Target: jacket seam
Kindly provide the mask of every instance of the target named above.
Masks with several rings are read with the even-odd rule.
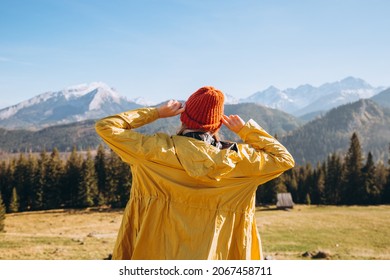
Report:
[[[229,208],[218,208],[204,207],[195,205],[187,204],[186,202],[178,201],[170,199],[165,199],[158,196],[154,196],[150,195],[146,197],[141,195],[135,195],[133,194],[131,198],[131,199],[144,200],[153,200],[165,202],[168,204],[178,204],[183,205],[187,208],[197,209],[204,210],[219,212],[220,211],[230,213],[236,213],[243,214],[251,216],[253,216],[255,212],[254,209],[242,210],[236,210]]]

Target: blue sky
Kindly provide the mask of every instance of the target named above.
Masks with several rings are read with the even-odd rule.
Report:
[[[390,44],[390,0],[259,0],[255,1],[205,0],[111,0],[1,0],[0,23],[0,108],[20,102],[43,92],[59,90],[72,85],[101,81],[117,89],[119,93],[130,98],[142,96],[156,103],[171,98],[183,99],[203,85],[212,85],[238,98],[245,97],[273,85],[282,89],[308,83],[315,86],[353,76],[361,78],[374,86],[389,86]]]

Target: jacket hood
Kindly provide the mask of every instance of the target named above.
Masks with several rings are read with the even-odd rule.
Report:
[[[189,176],[201,181],[219,181],[230,173],[241,159],[239,153],[229,149],[222,149],[222,150],[203,141],[188,137],[182,136],[172,136],[175,147],[177,157],[180,163]]]

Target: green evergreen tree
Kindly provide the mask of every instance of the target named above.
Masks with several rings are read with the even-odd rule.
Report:
[[[344,164],[345,166],[345,174],[343,182],[343,202],[349,205],[362,203],[362,198],[365,192],[362,177],[362,164],[363,160],[361,147],[360,142],[356,133],[353,133],[351,139],[350,146],[346,155]]]
[[[9,207],[9,212],[11,213],[15,213],[19,211],[19,196],[18,196],[16,188],[14,187],[12,191],[12,194]]]
[[[382,195],[382,202],[386,204],[390,204],[390,143],[389,146],[389,154],[387,175],[387,179],[385,184],[383,188]]]
[[[319,164],[318,165],[315,171],[314,169],[313,176],[313,183],[311,186],[310,194],[312,204],[317,204],[317,205],[326,203],[325,202],[325,171],[326,173],[325,163],[321,164],[323,165]]]
[[[114,207],[120,204],[120,198],[118,194],[118,187],[120,183],[121,179],[121,171],[120,173],[122,163],[120,158],[111,150],[107,159],[106,180],[106,189],[104,193],[105,199],[106,199],[106,203]]]
[[[376,165],[376,171],[375,180],[376,184],[380,190],[380,203],[383,203],[383,197],[384,189],[386,185],[387,177],[387,169],[383,162],[378,162]]]
[[[9,195],[11,195],[7,193],[9,182],[8,168],[7,165],[5,161],[2,161],[0,165],[0,195],[2,195],[2,197]],[[4,201],[3,202],[4,204]]]
[[[91,153],[89,149],[85,158],[82,164],[82,178],[81,182],[79,186],[78,195],[78,207],[90,207],[98,203],[98,199],[97,180],[95,170],[94,162]]]
[[[291,193],[293,200],[295,203],[297,200],[297,192],[298,188],[297,173],[297,169],[295,168],[293,168],[284,173],[285,177],[285,183],[287,191],[287,192]]]
[[[336,152],[327,157],[326,166],[325,181],[324,188],[325,188],[324,192],[326,204],[337,205],[341,202],[341,193],[343,173],[343,166],[342,161],[340,157]]]
[[[14,178],[13,187],[15,187],[19,198],[19,204],[18,210],[24,211],[29,209],[28,201],[31,201],[31,192],[32,194],[31,187],[30,183],[32,174],[28,174],[28,162],[24,154],[20,153],[14,169]]]
[[[98,196],[98,204],[101,205],[105,204],[105,195],[107,191],[107,186],[106,188],[107,180],[107,170],[106,153],[104,148],[102,144],[101,143],[98,147],[96,156],[95,157],[95,169],[97,178]]]
[[[50,156],[46,162],[45,169],[44,167],[45,173],[43,179],[44,183],[43,187],[44,201],[43,199],[45,209],[50,209],[61,208],[63,201],[62,197],[62,193],[64,188],[63,184],[64,168],[62,160],[61,160],[59,152],[57,148],[53,148],[52,152]]]
[[[16,163],[16,159],[12,159],[8,164],[5,173],[6,179],[5,184],[3,187],[3,199],[7,212],[9,209],[10,202],[12,195],[13,185],[15,180],[14,177]]]
[[[29,210],[33,210],[35,202],[34,203],[35,197],[35,193],[37,181],[37,160],[35,156],[31,153],[29,153],[27,160],[27,170],[26,168],[28,180],[27,182],[29,186],[29,192],[28,199],[26,203]]]
[[[5,217],[6,209],[6,208],[3,202],[2,196],[0,191],[0,232],[4,232],[5,225],[5,221],[6,215]]]
[[[364,192],[361,203],[366,204],[379,204],[381,200],[381,190],[377,183],[376,177],[377,175],[376,167],[374,163],[372,154],[370,151],[368,154],[366,163],[362,170],[363,182],[364,188]]]
[[[113,206],[118,207],[125,207],[130,197],[130,192],[132,184],[132,175],[131,170],[128,164],[121,162],[120,166],[119,167],[119,179],[118,183],[117,194],[119,198],[118,204]]]
[[[305,203],[307,196],[310,192],[310,187],[313,183],[312,176],[313,171],[310,162],[303,167],[299,167],[298,178],[297,199],[296,203]]]
[[[35,170],[33,185],[33,194],[32,209],[35,210],[40,210],[44,209],[44,194],[45,184],[47,163],[49,159],[45,150],[43,150],[40,154],[39,158],[37,161],[37,166]]]
[[[76,147],[74,146],[70,155],[66,163],[65,171],[65,175],[64,182],[65,180],[64,191],[64,196],[65,206],[70,207],[77,207],[78,199],[78,193],[82,179],[82,159],[78,153]]]
[[[262,185],[258,187],[257,192],[256,199],[260,204],[264,205],[275,204],[276,202],[276,198],[277,194],[276,185],[274,180],[271,180]]]

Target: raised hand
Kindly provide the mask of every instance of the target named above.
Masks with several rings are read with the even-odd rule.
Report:
[[[176,100],[170,100],[165,104],[164,104],[157,108],[158,113],[160,118],[165,118],[175,116],[182,113],[185,109],[182,103]]]
[[[232,131],[236,133],[237,133],[244,127],[245,123],[238,115],[232,115],[228,116],[224,115],[222,118],[222,123]]]

